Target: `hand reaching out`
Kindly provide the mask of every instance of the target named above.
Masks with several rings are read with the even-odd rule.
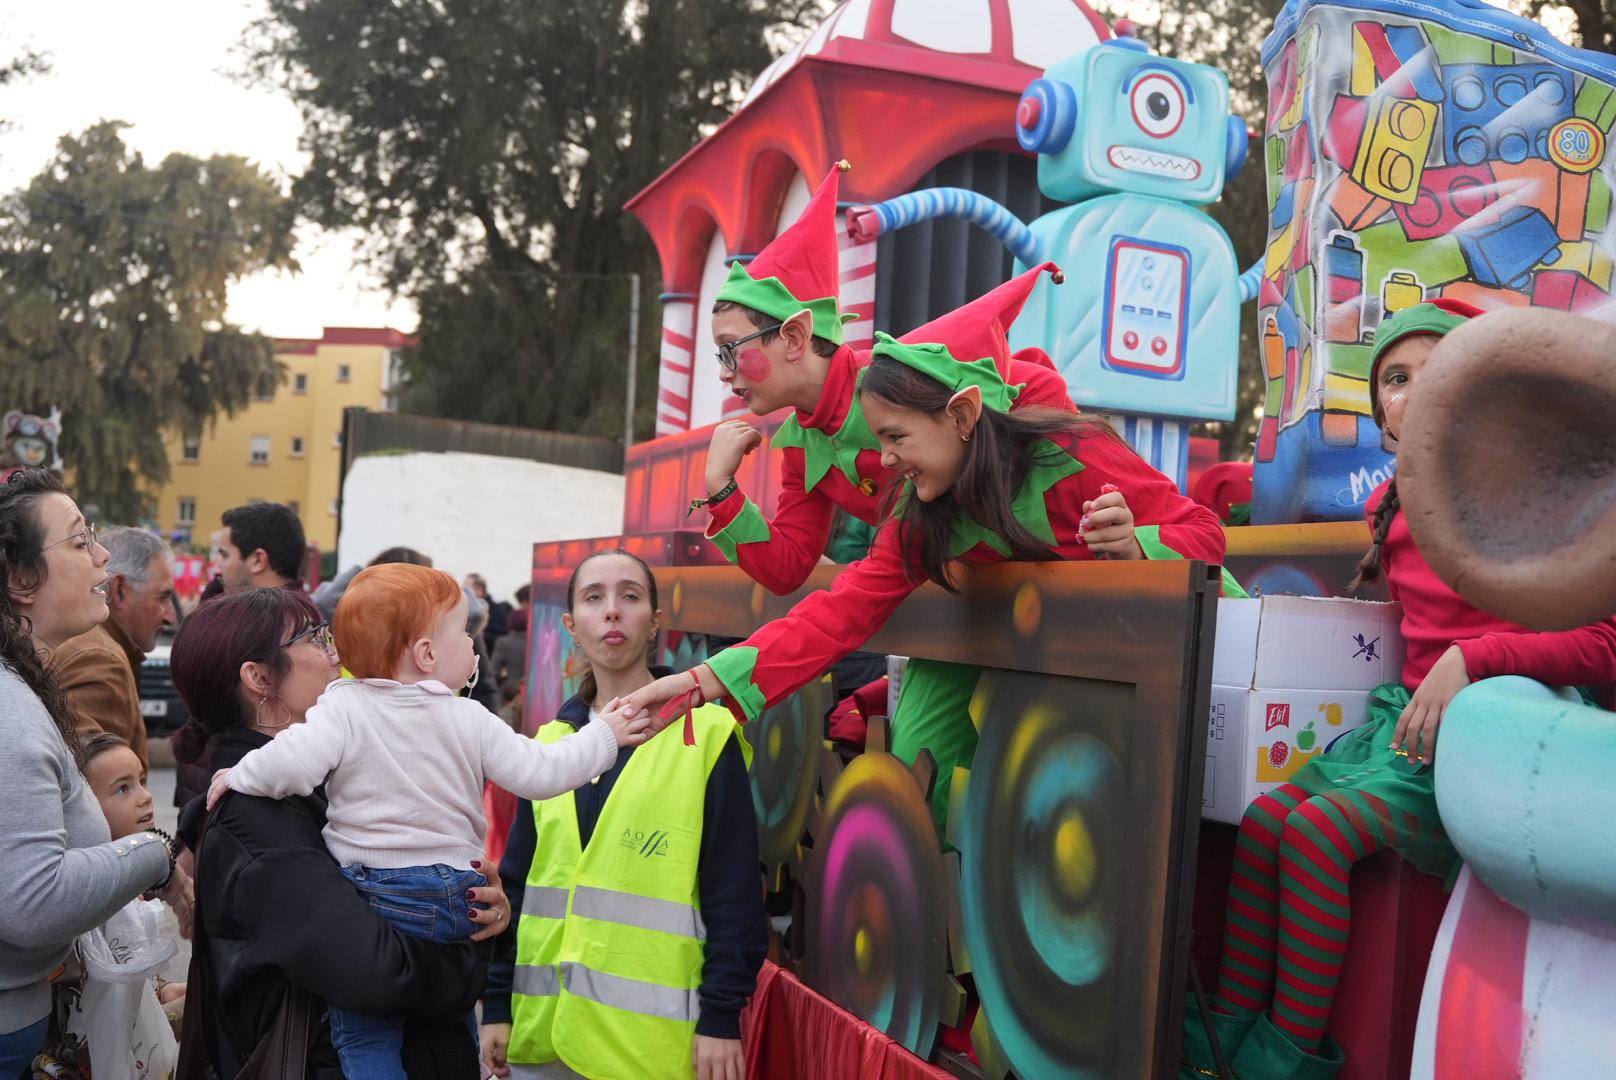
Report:
[[[599,713],[600,720],[608,726],[614,734],[619,747],[639,745],[651,737],[659,728],[653,728],[650,715],[613,700]]]

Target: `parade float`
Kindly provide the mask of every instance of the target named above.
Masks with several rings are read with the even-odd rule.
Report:
[[[536,729],[575,687],[575,661],[560,619],[569,572],[590,551],[621,546],[656,566],[666,616],[661,661],[683,669],[790,607],[727,564],[686,511],[701,496],[708,429],[740,404],[722,394],[704,323],[719,283],[795,217],[829,163],[847,157],[840,295],[855,348],[881,330],[900,334],[1008,279],[1015,265],[1053,255],[1081,282],[1030,306],[1016,342],[1047,348],[1081,408],[1117,414],[1135,442],[1231,411],[1238,318],[1255,320],[1269,389],[1256,453],[1256,527],[1229,529],[1229,568],[1262,600],[1220,602],[1215,571],[1197,562],[1009,564],[968,575],[958,596],[922,588],[867,648],[989,668],[972,705],[981,740],[972,766],[954,777],[949,835],[937,837],[926,807],[935,769],[899,763],[877,718],[860,749],[826,743],[829,685],[814,683],[752,724],[754,802],[779,935],[746,1020],[750,1067],[763,1076],[1176,1076],[1185,987],[1193,968],[1211,981],[1234,839],[1226,808],[1285,778],[1350,726],[1354,695],[1397,665],[1396,618],[1338,595],[1368,540],[1361,504],[1392,466],[1367,412],[1367,353],[1382,317],[1420,299],[1453,296],[1487,307],[1529,305],[1611,322],[1616,61],[1563,46],[1536,25],[1480,3],[1288,3],[1266,45],[1268,117],[1230,118],[1222,75],[1122,40],[1077,0],[851,0],[763,74],[732,117],[632,201],[660,252],[665,283],[657,439],[628,449],[623,536],[535,545],[526,725]],[[1353,872],[1354,934],[1329,1032],[1347,1051],[1342,1077],[1471,1076],[1517,1076],[1507,1050],[1443,1058],[1487,982],[1489,929],[1515,923],[1516,990],[1487,1000],[1490,1031],[1558,1031],[1611,1018],[1564,978],[1543,998],[1542,943],[1610,939],[1611,890],[1572,848],[1551,846],[1548,885],[1501,852],[1527,827],[1518,816],[1443,799],[1462,850],[1477,866],[1455,894],[1387,852]],[[1202,206],[1216,198],[1248,124],[1262,132],[1251,156],[1266,172],[1270,217],[1266,255],[1246,276]],[[1462,737],[1477,746],[1476,784],[1536,752],[1518,722],[1497,743],[1479,720]],[[741,486],[768,512],[777,496],[777,453],[766,446],[744,461]],[[1554,699],[1518,709],[1478,684],[1477,715],[1546,716],[1582,707]],[[1576,806],[1598,778],[1565,765],[1562,798]],[[1587,1039],[1532,1075],[1557,1076],[1552,1063],[1611,1059]],[[1598,740],[1598,723],[1578,714],[1578,740]],[[838,570],[823,566],[803,590],[826,587]],[[1213,686],[1244,695],[1219,712]],[[1160,435],[1147,455],[1174,466]],[[1554,429],[1559,405],[1534,422]],[[1237,766],[1216,764],[1226,742]]]

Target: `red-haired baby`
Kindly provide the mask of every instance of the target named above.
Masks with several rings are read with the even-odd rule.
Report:
[[[354,676],[332,682],[301,724],[213,776],[209,809],[228,791],[272,798],[309,795],[323,783],[329,803],[323,840],[345,874],[383,917],[404,933],[440,942],[469,937],[476,928],[468,916],[467,890],[486,881],[471,868],[484,846],[483,790],[486,779],[524,799],[541,800],[572,790],[611,768],[619,747],[644,742],[649,722],[618,710],[552,744],[523,738],[481,705],[457,694],[477,672],[477,655],[467,631],[467,602],[454,578],[440,570],[408,564],[383,564],[356,575],[335,611],[332,630],[343,665]],[[402,1078],[402,1023],[330,1007],[331,1033],[346,1076]]]

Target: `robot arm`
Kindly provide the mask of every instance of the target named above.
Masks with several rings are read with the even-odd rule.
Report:
[[[870,206],[853,208],[847,214],[847,232],[855,241],[866,242],[886,233],[918,222],[940,218],[964,219],[995,235],[1024,265],[1033,265],[1046,260],[1033,233],[1005,207],[975,192],[958,188],[935,188],[913,192]]]
[[[1239,275],[1238,282],[1240,303],[1244,304],[1256,300],[1258,296],[1264,264],[1264,259],[1260,258]]]

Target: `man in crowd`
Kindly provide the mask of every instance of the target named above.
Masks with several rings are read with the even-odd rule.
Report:
[[[221,517],[222,528],[216,555],[217,572],[226,591],[265,587],[301,587],[307,550],[304,530],[296,513],[287,505],[259,502],[227,510]]]
[[[140,709],[138,673],[147,653],[154,649],[160,630],[174,622],[174,587],[169,549],[161,538],[135,528],[114,528],[100,535],[100,543],[110,552],[105,589],[109,612],[108,619],[91,630],[63,644],[52,656],[52,666],[78,717],[78,731],[85,737],[102,730],[123,738],[138,756],[143,768],[148,766],[146,726]]]

